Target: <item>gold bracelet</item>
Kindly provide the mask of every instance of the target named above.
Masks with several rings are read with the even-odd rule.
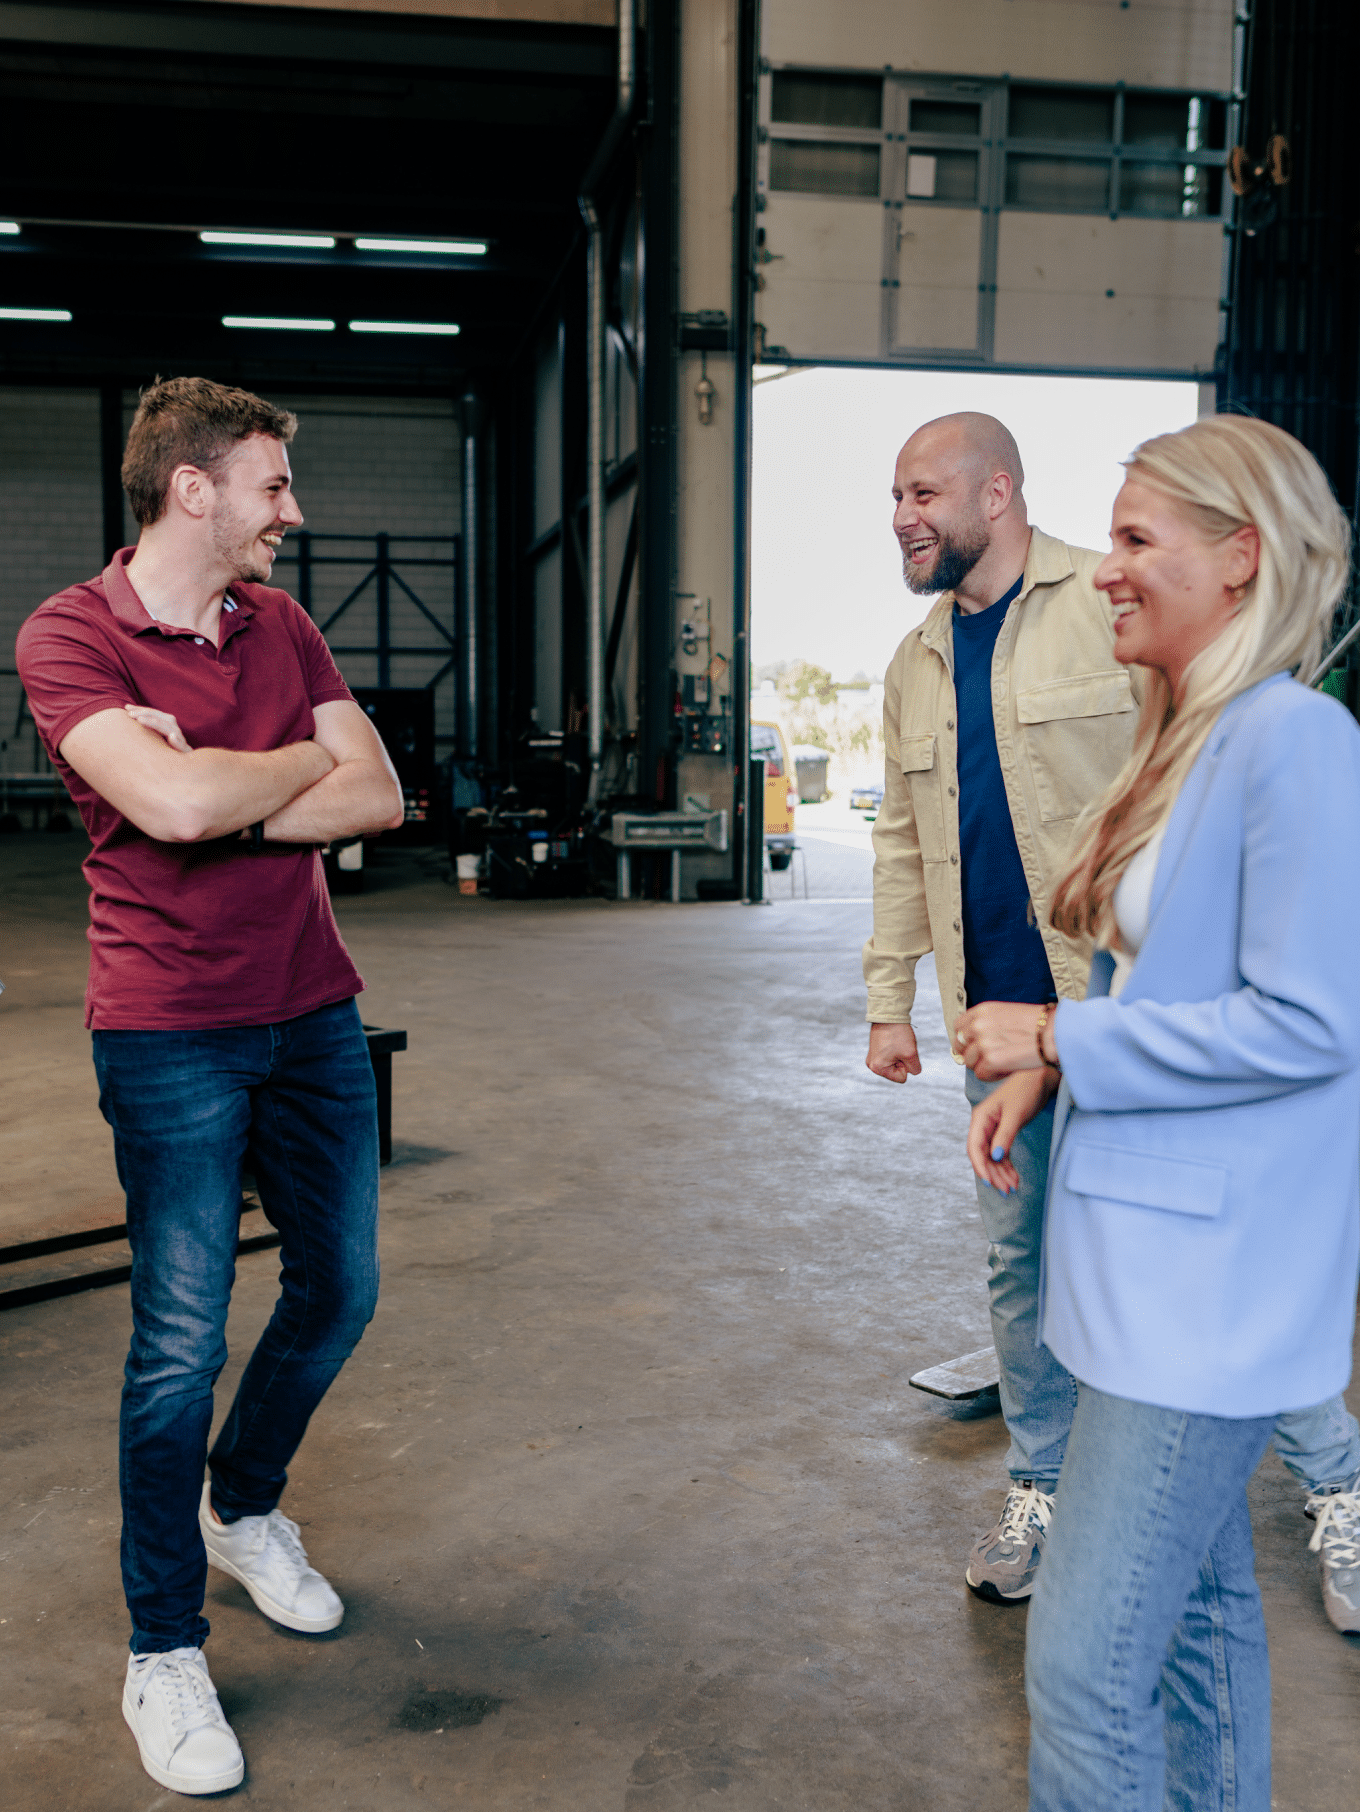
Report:
[[[1061,1064],[1047,1059],[1043,1046],[1043,1035],[1051,1013],[1055,1010],[1057,1002],[1050,1002],[1043,1007],[1037,1020],[1035,1038],[1037,1050],[1042,1067],[1061,1070]]]

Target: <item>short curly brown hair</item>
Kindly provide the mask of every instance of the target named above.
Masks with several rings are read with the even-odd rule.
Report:
[[[157,380],[142,392],[129,434],[122,466],[122,479],[136,521],[145,528],[159,520],[165,510],[170,479],[177,466],[191,465],[216,478],[236,445],[257,434],[289,444],[299,426],[295,415],[245,390],[224,386],[204,378],[188,377]]]

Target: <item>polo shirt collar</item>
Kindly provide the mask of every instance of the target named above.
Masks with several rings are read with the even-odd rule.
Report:
[[[193,634],[191,630],[175,625],[162,624],[152,617],[128,577],[127,567],[136,551],[134,546],[119,550],[104,570],[102,580],[105,596],[112,613],[124,630],[135,635],[154,630],[166,635]],[[254,607],[242,586],[228,591],[223,608],[229,619],[227,633],[233,631],[254,615]]]

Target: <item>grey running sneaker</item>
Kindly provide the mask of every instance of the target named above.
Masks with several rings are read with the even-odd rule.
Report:
[[[1054,1507],[1054,1496],[1038,1488],[1032,1480],[1023,1480],[1011,1485],[998,1524],[975,1544],[965,1575],[966,1584],[974,1594],[992,1603],[1016,1603],[1027,1599],[1032,1593]]]
[[[1310,1550],[1319,1554],[1324,1607],[1330,1620],[1337,1629],[1345,1633],[1360,1633],[1360,1479],[1351,1490],[1316,1495],[1309,1500],[1309,1509],[1316,1518],[1316,1526],[1309,1544]]]

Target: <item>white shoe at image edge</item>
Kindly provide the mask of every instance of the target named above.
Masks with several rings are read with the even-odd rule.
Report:
[[[258,1608],[267,1616],[287,1628],[304,1633],[321,1633],[337,1627],[344,1615],[343,1603],[322,1575],[309,1565],[297,1525],[276,1509],[266,1516],[246,1516],[225,1527],[214,1520],[210,1507],[210,1483],[204,1483],[199,1520],[209,1564],[241,1582]]]
[[[200,1648],[184,1647],[163,1653],[130,1657],[123,1697],[123,1714],[137,1742],[144,1770],[156,1783],[186,1795],[204,1795],[225,1791],[242,1783],[245,1767],[240,1746],[223,1713]]]

